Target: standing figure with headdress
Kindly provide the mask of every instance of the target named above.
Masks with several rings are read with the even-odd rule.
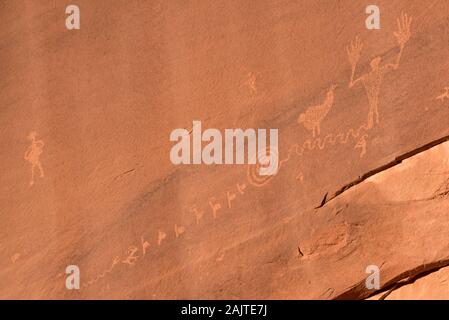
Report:
[[[394,33],[400,48],[395,63],[391,63],[381,66],[381,57],[377,57],[371,60],[370,64],[371,70],[366,74],[354,80],[355,70],[359,59],[363,45],[358,37],[348,46],[347,51],[348,56],[352,69],[349,87],[350,89],[359,82],[363,83],[368,98],[369,106],[369,110],[367,122],[368,129],[371,129],[374,125],[374,121],[377,125],[379,121],[378,103],[380,88],[384,75],[391,70],[395,70],[398,68],[405,44],[407,43],[410,37],[410,29],[412,18],[407,16],[407,14],[402,14],[401,19],[397,18],[398,31]]]
[[[40,177],[42,178],[44,177],[44,173],[40,160],[40,156],[43,152],[44,142],[41,140],[36,140],[36,131],[35,133],[34,131],[29,134],[28,138],[31,142],[31,144],[27,150],[25,154],[24,159],[31,163],[31,178],[30,185],[31,187],[34,183],[34,176],[35,168],[37,167],[40,173]]]

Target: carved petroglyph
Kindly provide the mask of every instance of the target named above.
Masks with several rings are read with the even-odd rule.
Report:
[[[236,198],[236,194],[235,193],[231,191],[227,191],[227,200],[228,206],[229,208],[233,207],[231,206],[231,202]]]
[[[295,143],[291,145],[288,151],[287,156],[279,161],[279,171],[285,163],[291,160],[293,155],[299,156],[303,156],[306,151],[321,150],[325,149],[328,145],[343,144],[347,144],[349,141],[356,140],[356,147],[361,149],[360,157],[363,157],[366,153],[366,138],[367,136],[365,132],[369,130],[366,124],[363,124],[355,130],[351,128],[345,132],[341,132],[336,134],[327,134],[324,138],[320,137],[313,139],[308,139],[304,141],[302,145]],[[267,184],[274,176],[259,176],[258,171],[260,164],[248,165],[247,172],[247,180],[250,185],[257,187],[261,187]],[[297,181],[304,182],[304,175],[301,171],[300,175],[296,175]]]
[[[138,257],[136,254],[138,250],[139,249],[135,246],[130,246],[127,251],[128,255],[125,260],[122,261],[122,263],[127,264],[131,266],[133,266],[138,259]]]
[[[225,255],[226,254],[222,253],[221,254],[217,256],[216,261],[216,262],[220,262],[224,260]]]
[[[351,75],[349,84],[349,88],[351,88],[360,82],[363,84],[369,103],[369,110],[367,122],[368,128],[371,129],[375,124],[379,124],[379,117],[378,106],[380,89],[385,74],[391,70],[396,70],[399,66],[405,44],[407,43],[411,35],[410,29],[412,18],[407,16],[407,14],[402,14],[401,18],[397,19],[398,30],[394,34],[397,40],[399,47],[399,51],[395,63],[391,63],[381,66],[381,57],[377,57],[371,60],[370,64],[371,70],[370,72],[354,80],[355,72],[357,64],[360,58],[363,45],[358,36],[347,48],[348,59],[351,65]]]
[[[228,192],[236,196],[231,198],[234,201],[243,196],[245,191],[248,187],[245,183],[238,182],[233,185],[233,189],[226,192],[226,194],[218,195],[211,197],[212,205],[209,201],[205,206],[210,210],[213,216],[215,211],[215,217],[218,218],[216,214],[219,209],[223,210],[227,209],[226,203],[228,202]],[[107,270],[92,280],[83,285],[85,287],[92,285],[102,278],[108,273],[111,272],[114,265],[119,262],[125,263],[132,266],[137,262],[139,257],[138,254],[139,250],[136,246],[132,245],[128,247],[128,249],[124,258],[116,257],[115,262],[111,268]],[[205,211],[200,209],[199,205],[196,204],[188,206],[184,211],[190,215],[193,213],[194,220],[196,225],[200,223],[204,215]],[[142,257],[146,255],[147,250],[151,245],[142,234],[140,239],[142,250]],[[174,229],[175,237],[182,239],[181,237],[186,231],[186,227],[175,224]],[[167,234],[159,229],[158,234],[157,244],[161,245],[162,241],[167,238]],[[221,261],[224,256],[224,252],[218,256],[217,261]],[[226,199],[224,203],[216,199]]]
[[[307,129],[312,131],[312,136],[314,137],[320,134],[320,125],[322,121],[327,115],[331,108],[334,102],[334,91],[337,86],[333,84],[328,90],[326,97],[323,103],[319,105],[309,107],[305,112],[300,114],[297,122],[302,125]]]
[[[209,199],[209,204],[212,210],[213,218],[216,219],[217,217],[217,212],[222,208],[220,203],[215,202],[215,198],[213,197]]]
[[[179,226],[176,224],[175,223],[174,229],[176,238],[180,237],[183,233],[184,235],[185,229],[186,231],[185,227],[181,226]]]
[[[204,211],[199,211],[197,207],[194,207],[190,208],[190,213],[191,211],[194,215],[196,220],[196,224],[198,225],[204,214]]]
[[[108,274],[111,273],[114,268],[120,261],[120,257],[119,256],[115,256],[113,260],[110,267],[99,275],[93,279],[90,280],[83,284],[83,288],[89,287],[90,286],[94,284],[98,281],[103,278]]]
[[[167,235],[166,233],[160,230],[158,232],[158,240],[157,242],[159,246],[161,245],[162,241],[166,239]]]
[[[263,157],[256,157],[256,164],[252,165],[248,165],[247,170],[247,177],[248,183],[254,186],[260,187],[268,183],[275,175],[261,175],[260,172],[262,167],[266,167],[272,163],[269,161],[264,162],[269,164],[265,164],[258,160],[263,160]],[[279,156],[276,150],[269,147],[263,152],[266,156],[274,158],[279,159]],[[282,163],[280,161],[277,170],[281,169],[280,168]]]
[[[351,80],[354,86],[358,81],[364,82],[366,92],[369,85],[375,86],[371,93],[367,93],[370,104],[368,123],[361,124],[357,129],[351,128],[342,132],[328,134],[324,137],[320,136],[320,128],[311,126],[312,138],[308,139],[301,143],[294,143],[289,147],[286,158],[279,160],[278,170],[295,156],[303,156],[306,151],[322,150],[331,145],[354,143],[354,149],[359,150],[361,158],[365,156],[367,151],[367,132],[373,127],[368,125],[378,118],[378,112],[371,102],[377,102],[376,98],[371,100],[381,84],[375,81],[371,85],[368,74],[354,81],[352,75]],[[266,186],[276,175],[269,175],[263,176],[259,174],[259,168],[265,164],[257,163],[248,165],[246,173],[246,181],[232,182],[232,187],[224,188],[220,194],[211,195],[204,204],[191,203],[183,209],[197,226],[202,222],[206,210],[211,213],[214,219],[219,219],[218,211],[230,212],[235,206],[236,201],[252,193],[247,191],[252,187]],[[313,233],[311,238],[302,242],[298,250],[300,257],[313,260],[316,256],[344,249],[350,244],[348,225],[339,225],[331,229],[319,230]],[[401,48],[395,64],[390,64],[380,68],[382,70],[389,69],[397,69],[402,54],[402,50],[410,35],[411,18],[404,15],[398,21],[399,31],[395,35]],[[136,246],[130,246],[123,260],[116,256],[115,263],[111,267],[89,283],[89,285],[95,282],[113,269],[114,265],[121,261],[126,261],[131,265],[137,262],[138,250]],[[348,48],[351,65],[354,65],[354,73],[362,46],[360,41]],[[327,105],[329,109],[322,118],[316,117],[322,121],[334,103],[334,87],[331,86],[328,92],[328,96],[320,106]],[[300,182],[305,181],[305,176],[301,168],[294,167],[295,173],[291,177]],[[157,240],[158,246],[167,238],[167,234],[159,229]],[[142,257],[151,244],[141,237]],[[185,232],[185,228],[175,224],[175,239]],[[222,261],[225,254],[219,251],[215,261]],[[282,220],[285,224],[292,219],[287,217]],[[270,154],[271,150],[267,149],[266,154]],[[443,97],[437,100],[444,100]]]
[[[143,255],[147,254],[146,253],[147,248],[151,247],[150,246],[150,243],[148,241],[144,240],[143,235],[141,238],[141,242]]]
[[[251,72],[249,72],[246,77],[246,78],[240,87],[246,87],[251,97],[253,97],[257,95],[257,85],[256,87],[257,76],[255,73]]]
[[[39,170],[40,178],[44,178],[44,171],[41,164],[40,160],[40,156],[43,152],[44,142],[41,140],[36,140],[37,133],[33,131],[28,136],[28,140],[30,140],[31,144],[24,155],[24,159],[31,163],[31,175],[30,186],[34,185],[34,177],[36,168]]]
[[[436,100],[440,100],[442,103],[446,98],[449,99],[449,87],[444,87],[444,92],[440,95],[436,97]]]
[[[246,184],[241,184],[237,183],[236,186],[238,191],[242,196],[244,193],[244,191],[246,188],[247,187]]]
[[[359,140],[355,146],[354,149],[360,149],[360,158],[363,158],[365,156],[366,152],[367,143],[366,141],[367,135],[362,135]]]
[[[20,253],[15,253],[11,258],[11,262],[14,264],[20,257],[21,256]]]
[[[351,67],[351,74],[349,88],[353,87],[359,82],[363,83],[368,99],[369,107],[367,123],[361,125],[356,129],[351,128],[346,131],[335,134],[329,134],[324,137],[317,137],[320,133],[320,123],[326,116],[334,103],[335,97],[334,89],[336,85],[332,85],[328,91],[326,99],[321,105],[310,107],[305,112],[300,114],[297,122],[302,124],[308,129],[312,131],[312,139],[308,139],[301,144],[298,143],[292,144],[288,151],[287,157],[280,161],[279,170],[281,165],[290,160],[293,153],[301,157],[306,150],[323,150],[327,145],[346,144],[351,139],[356,141],[354,149],[360,149],[360,159],[366,155],[367,149],[366,132],[373,128],[374,123],[379,124],[378,102],[380,89],[384,75],[389,71],[398,69],[404,48],[411,35],[410,29],[412,20],[407,14],[403,14],[397,20],[398,29],[394,34],[397,40],[399,47],[399,52],[394,63],[385,64],[384,66],[380,66],[381,58],[377,57],[371,61],[371,71],[368,73],[354,80],[356,67],[360,58],[363,45],[358,36],[346,49]],[[267,181],[263,180],[259,182],[260,177],[254,173],[255,165],[248,165],[248,180],[251,185],[256,186],[263,186]],[[303,181],[305,175],[301,174],[297,180]]]

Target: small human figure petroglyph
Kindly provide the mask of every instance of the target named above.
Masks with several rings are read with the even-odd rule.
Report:
[[[123,259],[122,263],[127,264],[131,266],[135,264],[135,263],[138,259],[138,256],[135,255],[138,250],[138,248],[134,246],[130,246],[128,249],[127,254],[128,252],[128,256],[124,261]]]
[[[404,47],[410,38],[411,34],[410,29],[412,18],[407,16],[407,14],[402,14],[401,18],[397,19],[398,30],[394,34],[397,40],[400,49],[395,62],[380,66],[381,62],[381,57],[377,57],[371,60],[370,64],[371,70],[370,72],[354,80],[356,66],[360,58],[361,52],[363,45],[358,36],[346,49],[351,67],[351,76],[349,84],[349,88],[351,88],[359,82],[363,83],[368,98],[369,106],[369,110],[367,122],[367,125],[370,130],[374,125],[374,121],[377,125],[379,122],[379,118],[378,105],[380,89],[384,76],[388,71],[398,69]]]
[[[28,135],[28,140],[30,140],[31,144],[25,153],[24,159],[31,163],[31,177],[30,186],[34,185],[34,178],[35,168],[37,167],[40,173],[40,177],[43,178],[44,176],[44,172],[40,160],[40,156],[43,152],[44,142],[41,140],[36,140],[37,133],[33,131]]]
[[[444,92],[440,95],[436,97],[436,100],[444,101],[445,98],[449,99],[449,87],[444,87]]]
[[[159,230],[158,233],[158,245],[160,246],[163,240],[166,239],[167,235],[165,232]]]
[[[331,85],[326,95],[326,97],[323,103],[319,105],[309,107],[305,112],[300,114],[297,122],[302,125],[307,129],[312,131],[312,136],[314,137],[320,134],[320,125],[322,121],[326,116],[331,108],[334,102],[334,91],[337,85]]]
[[[241,87],[243,86],[247,87],[251,96],[254,97],[256,94],[257,96],[257,88],[256,84],[257,76],[253,72],[249,72],[246,77],[246,79],[241,86]]]
[[[299,172],[296,176],[296,180],[297,180],[301,182],[305,181],[304,180],[304,176],[302,172]]]

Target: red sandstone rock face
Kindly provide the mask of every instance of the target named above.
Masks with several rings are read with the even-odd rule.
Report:
[[[448,71],[449,4],[445,1],[380,1],[382,30],[372,31],[365,29],[365,3],[358,1],[256,1],[201,1],[193,4],[174,1],[76,1],[81,10],[81,30],[65,29],[65,1],[8,0],[0,2],[0,146],[0,220],[0,298],[127,298],[131,299],[204,298],[364,299],[369,297],[406,298],[445,297],[446,268],[449,263],[448,144],[449,129],[445,120],[449,116]],[[208,128],[279,128],[279,173],[274,176],[260,177],[253,165],[175,166],[170,161],[170,132],[178,127],[189,130],[193,120],[200,120]],[[81,272],[81,290],[65,289],[66,266],[77,265]],[[382,294],[365,286],[368,265],[378,265]],[[379,69],[372,69],[374,57],[381,57]]]
[[[428,274],[426,273],[416,279],[412,279],[399,282],[386,291],[376,295],[369,299],[401,300],[410,299],[414,300],[419,299],[446,300],[449,298],[448,291],[448,268],[446,267]]]

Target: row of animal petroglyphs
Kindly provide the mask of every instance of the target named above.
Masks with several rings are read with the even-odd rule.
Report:
[[[123,264],[132,267],[154,247],[161,247],[165,241],[181,239],[183,235],[187,232],[187,227],[179,225],[175,223],[171,233],[167,230],[158,230],[156,236],[158,237],[153,237],[154,243],[149,242],[150,237],[142,235],[138,244],[134,243],[129,245],[125,253],[122,257],[118,256],[114,257],[111,265],[97,276],[83,283],[82,287],[86,288],[94,284],[105,277],[107,274],[111,273],[118,264]],[[219,214],[224,214],[224,210],[228,210],[232,209],[233,203],[238,197],[242,198],[245,194],[249,185],[245,183],[237,183],[224,192],[224,193],[209,197],[206,203],[202,206],[195,204],[187,207],[182,211],[191,217],[192,221],[190,224],[190,228],[201,223],[206,213],[210,214],[214,221],[219,218]],[[222,261],[224,257],[223,252],[217,259],[217,261]],[[222,199],[221,201],[217,199]]]
[[[367,121],[355,129],[350,129],[345,132],[327,134],[324,138],[320,137],[321,132],[320,127],[321,123],[331,110],[334,102],[336,85],[331,85],[322,104],[310,107],[305,112],[300,114],[297,122],[312,132],[312,139],[307,139],[301,144],[295,143],[290,146],[286,157],[279,161],[279,172],[285,163],[297,156],[303,156],[306,151],[323,150],[329,145],[346,144],[350,141],[356,141],[354,148],[360,150],[360,158],[366,154],[368,131],[379,123],[378,98],[384,74],[389,70],[398,69],[404,46],[410,37],[411,18],[403,14],[398,21],[398,31],[394,33],[397,39],[400,48],[395,63],[380,66],[380,58],[376,58],[371,61],[371,72],[354,80],[356,66],[360,56],[362,44],[358,38],[346,48],[351,66],[351,75],[348,87],[351,88],[361,82],[364,86],[368,99],[369,107]],[[190,205],[182,211],[190,215],[192,222],[188,227],[174,224],[173,232],[169,234],[166,230],[158,230],[154,241],[157,246],[161,246],[164,242],[170,240],[174,241],[181,238],[184,233],[201,224],[205,214],[209,214],[215,220],[220,218],[220,213],[232,209],[233,202],[245,196],[249,187],[264,187],[277,176],[259,176],[259,164],[247,166],[246,180],[235,183],[223,193],[210,197],[202,205],[196,204]],[[94,284],[109,273],[120,263],[132,267],[154,247],[142,234],[139,245],[133,244],[129,245],[125,255],[121,257],[115,257],[110,266],[96,277],[86,282],[83,286],[87,287]],[[257,94],[254,84],[255,78],[250,73],[248,86],[253,94]],[[296,168],[297,172],[292,176],[301,183],[304,181],[304,173]],[[221,261],[225,258],[223,252],[216,261]]]

